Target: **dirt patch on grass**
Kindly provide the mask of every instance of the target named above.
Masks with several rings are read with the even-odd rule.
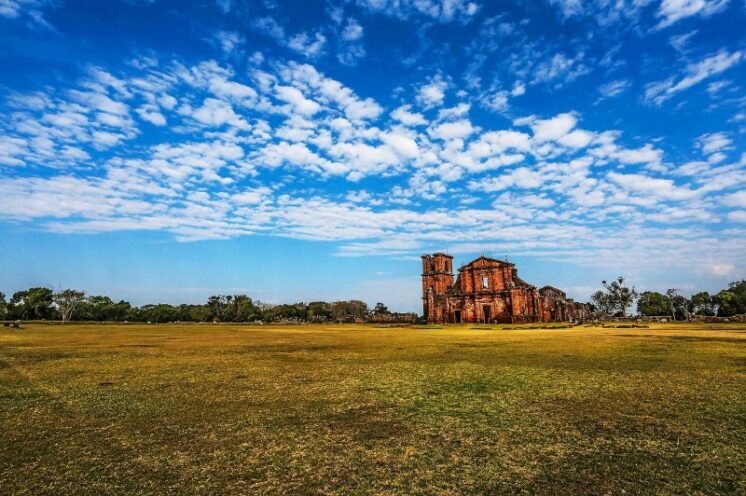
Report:
[[[663,339],[666,339],[679,341],[698,342],[710,342],[731,343],[742,344],[746,345],[746,339],[722,337],[691,336],[659,336]]]
[[[611,334],[615,337],[622,337],[646,339],[654,339],[662,341],[669,340],[674,341],[697,342],[716,342],[729,343],[746,344],[746,339],[712,336],[686,336],[676,335],[672,336],[660,335],[636,334]]]
[[[232,351],[239,354],[248,353],[269,353],[273,354],[294,353],[304,352],[307,353],[323,352],[341,349],[344,347],[337,345],[306,345],[294,343],[290,343],[286,344],[259,345],[253,346],[241,346]]]
[[[331,415],[326,418],[329,427],[334,431],[346,434],[356,441],[360,442],[371,441],[381,441],[404,436],[411,431],[400,421],[392,417],[386,408],[371,406],[366,406],[348,410]]]

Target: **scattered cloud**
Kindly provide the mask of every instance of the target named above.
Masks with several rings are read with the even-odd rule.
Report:
[[[421,16],[441,22],[449,22],[453,21],[468,22],[477,14],[481,5],[475,1],[465,0],[356,0],[357,5],[372,12],[383,14],[401,19],[408,19],[414,16]]]
[[[631,85],[631,81],[625,79],[610,81],[600,86],[598,89],[601,98],[613,98],[620,95],[629,89]]]
[[[420,104],[427,108],[443,105],[445,97],[445,93],[448,87],[448,83],[439,75],[436,75],[427,83],[423,85],[418,89],[417,100]]]
[[[739,64],[744,59],[744,53],[740,51],[730,52],[722,48],[720,51],[706,57],[698,62],[687,65],[681,78],[671,77],[663,81],[650,83],[646,87],[644,98],[647,102],[660,105],[678,93],[698,84],[707,79],[723,72]]]
[[[326,43],[326,38],[321,32],[317,32],[312,35],[308,33],[300,33],[290,38],[287,43],[287,47],[309,58],[314,58],[319,56],[322,52]]]
[[[679,21],[693,16],[702,17],[708,17],[712,15],[723,11],[728,4],[730,0],[662,0],[658,10],[657,15],[661,19],[658,28],[665,28]]]

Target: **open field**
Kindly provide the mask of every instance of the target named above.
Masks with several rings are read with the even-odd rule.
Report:
[[[650,329],[476,329],[469,325],[443,329],[358,326],[257,327],[233,325],[38,325],[19,330],[0,329],[0,494],[222,494],[746,494],[746,324],[652,325]]]

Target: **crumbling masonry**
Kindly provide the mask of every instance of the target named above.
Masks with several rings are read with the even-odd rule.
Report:
[[[539,289],[519,278],[514,264],[482,256],[459,269],[454,284],[453,257],[442,253],[422,256],[423,312],[428,323],[516,323],[588,320],[592,317],[591,308],[586,304],[575,302],[559,289],[548,286]]]

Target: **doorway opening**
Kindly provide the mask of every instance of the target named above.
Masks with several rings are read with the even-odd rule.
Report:
[[[454,310],[454,323],[458,324],[462,323],[461,311],[460,310],[456,310],[455,312]]]
[[[488,304],[483,306],[483,310],[484,322],[488,324],[491,320],[491,308]]]

